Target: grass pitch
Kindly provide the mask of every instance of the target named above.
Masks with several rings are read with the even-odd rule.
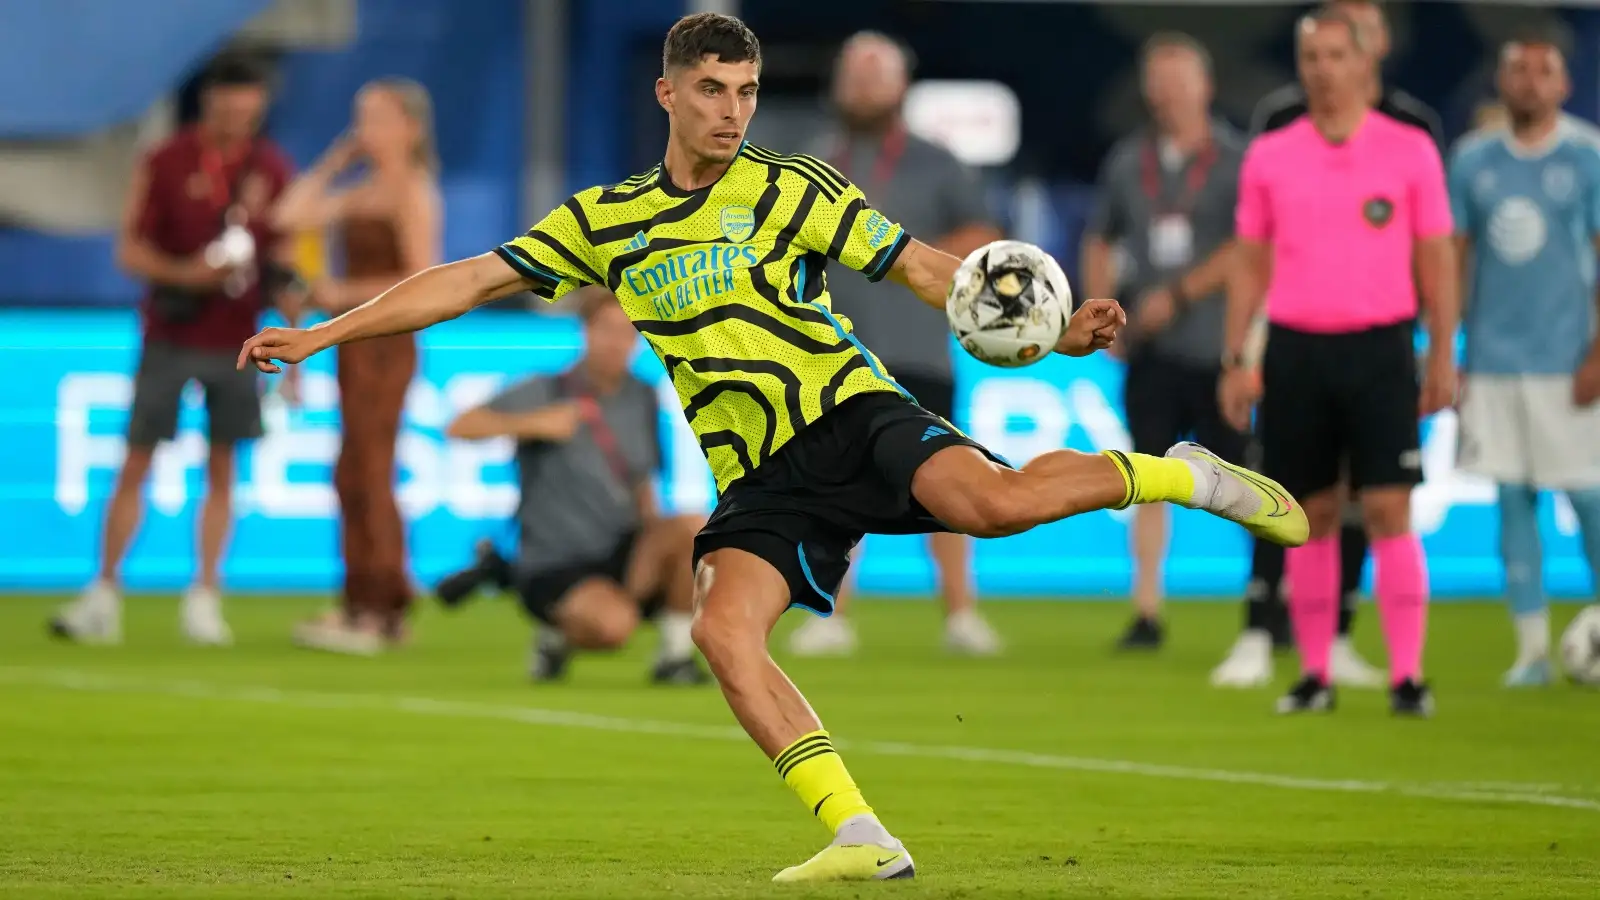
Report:
[[[866,796],[918,860],[915,882],[805,889],[768,884],[771,874],[816,852],[828,838],[735,727],[716,689],[653,689],[643,682],[654,639],[648,628],[626,654],[576,660],[567,685],[531,687],[523,678],[528,631],[506,603],[481,603],[454,616],[425,608],[412,647],[376,660],[329,658],[289,647],[289,624],[318,606],[309,599],[237,598],[229,608],[240,645],[224,652],[182,646],[171,597],[130,600],[126,647],[82,648],[48,642],[42,629],[50,598],[0,598],[0,897],[840,897],[1593,898],[1600,894],[1600,693],[1567,686],[1514,694],[1495,685],[1510,652],[1510,624],[1498,604],[1437,604],[1428,659],[1440,706],[1435,721],[1393,721],[1379,692],[1345,692],[1334,716],[1283,720],[1270,715],[1273,691],[1221,692],[1204,684],[1238,624],[1234,604],[1186,604],[1171,610],[1172,643],[1159,656],[1119,657],[1108,650],[1126,609],[1113,603],[991,603],[987,609],[1012,646],[1002,660],[951,659],[938,650],[939,615],[929,602],[868,602],[858,607],[862,654],[846,661],[783,661],[830,727]],[[1360,645],[1377,659],[1376,615],[1364,607]],[[1294,666],[1280,658],[1280,687]]]

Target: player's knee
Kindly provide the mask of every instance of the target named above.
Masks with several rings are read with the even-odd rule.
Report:
[[[1403,535],[1411,532],[1410,487],[1372,489],[1363,493],[1361,504],[1364,523],[1368,535],[1375,540]]]
[[[1335,489],[1328,489],[1300,498],[1301,505],[1307,516],[1311,537],[1325,537],[1338,531],[1342,521],[1342,512],[1341,493]]]
[[[592,636],[597,649],[612,650],[621,648],[631,636],[637,626],[638,618],[637,612],[625,606],[619,606],[596,618],[592,625]]]

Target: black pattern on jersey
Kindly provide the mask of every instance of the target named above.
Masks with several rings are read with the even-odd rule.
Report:
[[[592,284],[605,283],[605,280],[586,263],[563,244],[538,230],[531,230],[525,234],[527,238],[549,248],[577,271],[585,279]],[[529,275],[542,287],[552,291],[557,282],[550,281],[545,269],[524,249],[513,244],[506,244],[500,249],[509,251],[525,265],[517,266],[525,275]]]
[[[576,198],[569,198],[564,205],[572,212],[584,237],[592,246],[600,247],[613,242],[631,239],[640,232],[649,232],[653,227],[683,221],[691,217],[705,206],[710,196],[710,191],[702,191],[676,204],[653,214],[650,218],[621,223],[596,229],[592,227]]]
[[[818,340],[786,323],[752,307],[736,304],[726,304],[712,308],[688,319],[672,321],[641,320],[635,323],[636,329],[643,335],[680,336],[692,333],[702,328],[733,320],[739,320],[763,329],[767,333],[804,352],[812,354],[826,354],[843,352],[851,348],[849,341],[841,339],[831,344]]]
[[[595,202],[599,204],[610,204],[627,202],[635,199],[640,191],[650,187],[660,175],[660,163],[644,172],[633,176],[618,184],[602,189]]]
[[[836,406],[838,393],[850,375],[855,371],[870,368],[867,361],[863,356],[857,355],[847,359],[834,374],[822,390],[820,396],[821,409],[825,412]]]
[[[745,380],[728,379],[716,382],[699,392],[684,409],[685,418],[692,425],[701,410],[724,394],[729,392],[742,394],[750,398],[764,413],[764,433],[757,463],[766,459],[772,454],[776,431],[777,414],[771,403],[757,386]],[[748,461],[743,460],[747,473],[751,466]],[[707,446],[703,438],[701,442],[703,449]],[[728,432],[712,432],[716,434]]]
[[[743,152],[747,157],[778,169],[793,172],[817,188],[831,202],[836,201],[845,189],[848,183],[836,169],[816,157],[802,154],[783,155],[751,145],[746,145]]]
[[[741,436],[730,429],[705,434],[700,437],[699,442],[703,452],[709,457],[711,449],[718,446],[730,446],[734,451],[745,475],[754,470],[756,464],[751,459],[747,444]]]

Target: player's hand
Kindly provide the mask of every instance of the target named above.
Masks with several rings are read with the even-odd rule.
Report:
[[[1166,328],[1176,316],[1178,309],[1176,301],[1169,290],[1164,287],[1157,287],[1141,295],[1135,306],[1132,326],[1142,334],[1148,335],[1157,333]]]
[[[253,364],[261,372],[272,374],[282,373],[283,368],[275,363],[297,364],[324,348],[318,334],[308,329],[274,327],[265,329],[248,340],[244,345],[237,359],[236,366],[239,370],[244,370],[247,364]]]
[[[1573,403],[1580,408],[1591,406],[1600,400],[1600,352],[1591,352],[1575,374],[1573,385]]]
[[[1056,352],[1069,356],[1081,357],[1112,346],[1119,330],[1127,324],[1126,314],[1116,300],[1102,299],[1092,299],[1084,302],[1069,320],[1067,328],[1056,346]]]
[[[1427,359],[1419,400],[1419,414],[1424,418],[1445,409],[1454,407],[1457,402],[1457,373],[1453,357],[1448,353],[1430,352]]]
[[[1247,432],[1251,424],[1251,414],[1261,395],[1261,383],[1255,371],[1241,367],[1226,369],[1218,384],[1218,400],[1220,410],[1224,418],[1236,431]]]

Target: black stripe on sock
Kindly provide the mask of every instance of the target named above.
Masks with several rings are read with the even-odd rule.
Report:
[[[1123,452],[1116,450],[1107,450],[1108,455],[1112,456],[1124,475],[1127,485],[1127,497],[1121,505],[1113,507],[1113,509],[1124,509],[1133,504],[1134,499],[1137,495],[1137,480],[1135,470],[1127,456]]]
[[[802,739],[784,750],[774,761],[774,766],[781,771],[785,768],[786,764],[798,754],[820,746],[831,750],[831,741],[827,735],[823,734]]]
[[[809,752],[793,758],[783,767],[779,769],[779,776],[786,779],[788,773],[800,764],[811,759],[835,753],[834,749],[830,746],[816,748]]]

